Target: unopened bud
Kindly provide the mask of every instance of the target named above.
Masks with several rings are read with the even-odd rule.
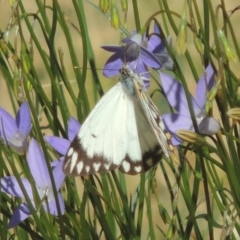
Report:
[[[205,109],[206,109],[206,113],[210,112],[209,111],[212,107],[212,102],[215,98],[218,92],[221,87],[221,80],[218,80],[216,84],[214,86],[210,91],[210,92],[207,93],[207,99]]]
[[[214,86],[210,91],[211,92],[208,92],[207,100],[209,101],[213,101],[215,98],[217,94],[217,93],[221,86],[220,83],[221,85],[221,80],[218,80]]]
[[[8,42],[9,38],[10,31],[8,30],[6,30],[3,35],[3,40],[6,42]]]
[[[197,179],[202,180],[203,180],[203,176],[202,176],[201,172],[197,171],[194,171],[194,175]]]
[[[159,203],[158,205],[159,213],[162,219],[165,224],[169,224],[171,221],[170,217],[167,211],[163,206],[163,205]]]
[[[20,72],[18,68],[15,68],[13,75],[13,91],[17,100],[20,102],[23,102],[25,98],[25,95],[22,82],[21,77],[21,70]]]
[[[187,23],[186,14],[186,10],[184,10],[184,12],[181,18],[181,22],[179,28],[177,39],[177,42],[176,49],[179,55],[183,55],[185,53],[187,45]]]
[[[221,29],[218,29],[217,32],[219,38],[224,50],[225,55],[229,61],[236,62],[237,60],[236,52],[235,51],[231,45],[230,44],[224,33]]]
[[[22,65],[24,70],[24,73],[27,74],[29,73],[31,67],[30,64],[29,60],[29,56],[26,52],[24,53],[23,53],[21,57],[22,61]]]
[[[204,138],[198,134],[197,134],[194,132],[186,130],[181,130],[177,131],[176,135],[182,140],[187,142],[201,145],[205,142]]]
[[[117,31],[117,28],[118,30],[121,24],[118,12],[118,9],[116,7],[112,7],[111,12],[111,23],[115,30],[116,29]]]
[[[8,49],[8,48],[5,42],[1,39],[0,40],[0,48],[6,58],[8,58],[8,52],[9,54]]]
[[[197,50],[201,55],[203,55],[204,47],[201,40],[197,37],[194,39],[194,43]]]
[[[12,55],[12,57],[11,57],[15,64],[18,65],[18,62],[19,60],[17,55]]]
[[[109,0],[100,0],[99,2],[99,6],[101,10],[104,14],[108,11],[109,7]]]
[[[240,121],[240,108],[233,108],[231,109],[227,112],[227,114],[228,116],[237,121]]]
[[[15,8],[18,2],[18,0],[8,0],[9,5],[13,8]]]
[[[212,110],[212,101],[208,101],[207,99],[205,106],[206,112],[207,114],[210,110],[211,108]]]
[[[122,12],[123,10],[123,12],[128,10],[128,1],[126,0],[121,0]]]
[[[171,224],[170,224],[168,229],[167,231],[166,238],[167,240],[174,239],[174,236],[176,232],[176,218],[177,217],[173,216]]]

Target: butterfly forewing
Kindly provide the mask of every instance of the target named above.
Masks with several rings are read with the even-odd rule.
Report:
[[[124,102],[123,93],[120,82],[109,91],[103,96],[88,117],[82,126],[79,132],[72,142],[65,158],[63,169],[66,174],[73,175],[86,175],[101,172],[106,172],[114,169],[119,166],[118,160],[124,158],[124,143],[117,149],[113,140],[121,129],[123,125],[117,115],[121,109],[119,109]],[[113,150],[117,150],[114,152],[115,156],[113,156]],[[124,105],[123,110],[127,111]]]
[[[72,142],[66,155],[63,166],[64,172],[68,175],[85,175],[108,172],[119,167],[122,172],[130,174],[135,174],[147,171],[161,159],[163,152],[168,157],[169,147],[169,137],[166,132],[164,125],[157,109],[149,97],[143,90],[143,81],[139,76],[131,71],[128,65],[124,65],[121,70],[120,82],[107,92],[97,104],[82,126],[79,132]]]

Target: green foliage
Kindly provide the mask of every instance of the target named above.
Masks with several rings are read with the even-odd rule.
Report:
[[[221,130],[214,136],[205,136],[204,144],[184,143],[177,149],[179,164],[164,158],[157,167],[140,176],[125,176],[117,170],[106,174],[90,176],[86,178],[73,178],[67,177],[61,190],[64,197],[66,211],[65,215],[56,217],[48,214],[41,208],[41,199],[36,199],[40,206],[36,211],[25,193],[32,215],[13,229],[7,229],[7,225],[14,210],[23,200],[0,193],[0,239],[122,239],[239,239],[240,231],[239,219],[240,211],[240,152],[238,108],[240,103],[239,90],[239,70],[233,62],[240,58],[240,50],[238,44],[238,26],[232,20],[234,16],[239,14],[239,5],[230,13],[224,1],[197,0],[178,1],[177,7],[171,7],[171,1],[163,0],[151,1],[154,7],[148,7],[146,1],[131,0],[127,5],[125,1],[108,1],[92,2],[82,0],[62,1],[46,1],[34,0],[30,9],[25,0],[1,3],[0,13],[3,14],[4,9],[9,9],[8,20],[5,24],[0,23],[0,58],[1,80],[4,84],[4,107],[15,112],[23,100],[27,100],[31,109],[33,124],[31,134],[42,146],[46,159],[50,162],[59,156],[42,139],[44,134],[66,137],[67,121],[71,115],[75,115],[82,124],[95,102],[104,94],[101,78],[101,72],[96,67],[102,68],[107,56],[102,57],[94,46],[104,45],[108,39],[108,34],[118,35],[115,45],[120,38],[120,33],[114,29],[119,28],[123,34],[133,31],[129,25],[139,32],[147,26],[144,22],[150,23],[154,19],[159,22],[163,31],[163,41],[169,35],[182,44],[167,48],[174,61],[174,73],[188,93],[191,79],[198,80],[206,66],[211,63],[215,70],[215,77],[218,87],[209,99],[209,115],[214,115],[221,125]],[[19,156],[2,143],[0,147],[0,176],[14,175],[18,178],[30,175],[25,163],[26,155]],[[96,30],[100,28],[105,38],[91,38],[90,27],[93,20]],[[190,105],[190,111],[196,128],[196,121]],[[135,26],[131,26],[131,21],[135,22]],[[102,26],[97,24],[103,20]],[[92,11],[93,15],[87,12]]]

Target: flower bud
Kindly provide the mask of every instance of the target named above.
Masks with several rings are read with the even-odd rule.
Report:
[[[167,211],[160,202],[158,205],[159,213],[162,219],[165,224],[169,224],[171,221],[170,217]]]
[[[203,176],[202,176],[201,172],[197,171],[195,171],[193,172],[195,177],[200,180],[203,180]]]
[[[3,35],[3,40],[6,42],[8,42],[9,38],[10,31],[8,30],[6,30]]]
[[[215,98],[219,89],[221,88],[221,87],[220,83],[221,85],[221,80],[218,80],[214,86],[210,91],[211,92],[208,92],[207,100],[209,101],[213,101]]]
[[[201,41],[197,36],[194,40],[194,43],[197,50],[201,55],[203,55],[204,49],[204,47]]]
[[[176,134],[180,139],[189,143],[193,143],[195,144],[202,145],[205,141],[203,137],[198,134],[197,134],[194,132],[186,130],[178,130]]]
[[[109,0],[100,0],[99,2],[99,6],[101,10],[104,14],[108,11],[109,7]]]
[[[128,1],[126,0],[121,0],[122,12],[123,10],[123,12],[128,10]]]
[[[179,55],[183,55],[185,53],[187,44],[187,23],[186,14],[186,10],[184,10],[184,12],[181,18],[181,22],[179,28],[177,39],[177,42],[176,49]]]
[[[206,113],[207,113],[211,110],[209,109],[212,109],[212,101],[208,101],[207,99],[205,106]]]
[[[221,87],[221,82],[219,79],[214,86],[210,91],[210,92],[207,93],[207,97],[205,109],[206,109],[206,112],[207,114],[212,107],[212,102],[215,98],[218,92]]]
[[[166,238],[167,240],[174,239],[174,237],[176,230],[176,216],[174,215],[172,219],[171,225],[170,223],[168,230],[167,231]]]
[[[231,109],[227,112],[227,114],[228,116],[237,121],[240,121],[240,108],[233,108]]]
[[[236,53],[232,46],[230,44],[224,33],[221,29],[218,29],[217,32],[219,39],[223,47],[223,48],[225,55],[229,61],[236,62],[237,62],[237,58]]]
[[[111,12],[111,24],[114,28],[115,29],[117,30],[120,26],[121,24],[118,12],[118,9],[116,7],[112,7]]]
[[[20,79],[21,77],[21,70],[20,72],[18,68],[15,68],[14,72],[13,73],[13,91],[16,98],[19,102],[23,102],[25,97],[25,95],[23,87],[22,80]]]
[[[18,3],[18,0],[8,0],[9,5],[13,8],[17,8],[16,7]]]
[[[0,48],[6,58],[8,58],[8,48],[5,42],[1,39],[0,40]]]
[[[28,74],[30,70],[31,66],[30,67],[29,56],[25,51],[23,54],[22,52],[21,61],[22,59],[22,64],[24,71],[25,74]]]

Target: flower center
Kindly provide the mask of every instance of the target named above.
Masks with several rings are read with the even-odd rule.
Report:
[[[25,137],[22,133],[18,132],[16,132],[9,140],[10,144],[14,145],[18,147],[23,146],[23,143],[25,139]]]
[[[10,137],[8,143],[18,154],[24,154],[26,150],[27,144],[26,136],[19,132],[17,132],[12,136],[11,135],[11,139]]]
[[[42,188],[37,186],[37,189],[40,199],[48,198],[46,199],[50,202],[53,198],[54,200],[54,195],[53,190],[51,186],[46,186],[48,187]]]

